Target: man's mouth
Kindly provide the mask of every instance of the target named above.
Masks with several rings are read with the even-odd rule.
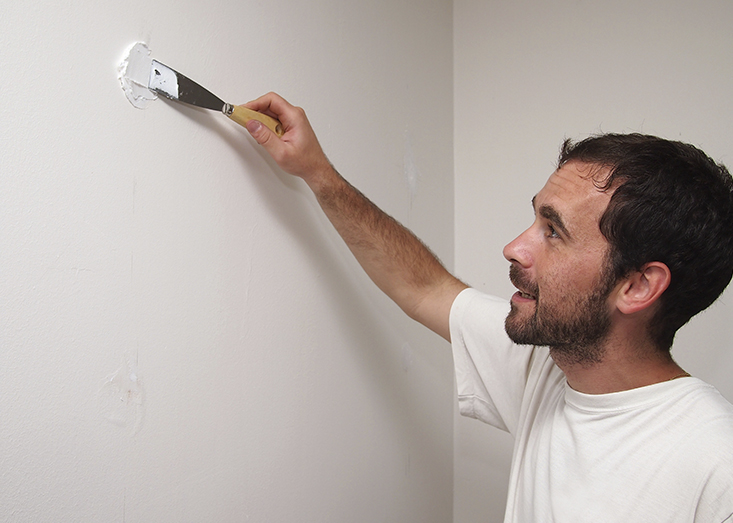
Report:
[[[537,301],[538,289],[536,284],[532,283],[524,272],[514,265],[510,265],[510,279],[512,283],[518,290],[518,296],[524,299]]]

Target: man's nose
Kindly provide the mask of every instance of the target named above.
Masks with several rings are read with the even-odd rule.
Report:
[[[515,263],[524,268],[531,266],[532,262],[532,258],[529,246],[530,246],[529,238],[529,228],[504,247],[503,252],[504,257],[511,263]]]

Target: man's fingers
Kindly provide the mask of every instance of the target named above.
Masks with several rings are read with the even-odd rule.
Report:
[[[288,102],[275,93],[271,92],[247,103],[243,105],[248,108],[276,118],[282,121],[284,116],[287,121],[286,113],[293,107]]]
[[[326,158],[310,125],[304,111],[300,108],[292,105],[275,93],[269,93],[244,105],[249,108],[272,116],[280,120],[285,132],[282,137],[278,136],[265,126],[255,121],[247,122],[246,127],[252,136],[266,151],[285,172],[307,179],[324,170],[324,166],[331,167]]]

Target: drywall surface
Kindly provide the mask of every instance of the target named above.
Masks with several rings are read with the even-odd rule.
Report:
[[[131,106],[118,80],[117,66],[133,42],[146,42],[155,57],[195,79],[231,103],[241,103],[274,89],[306,109],[327,153],[344,175],[386,210],[415,230],[448,264],[452,264],[452,10],[446,0],[380,2],[305,0],[66,2],[40,1],[5,3],[0,10],[0,115],[0,521],[159,522],[447,522],[452,515],[453,379],[448,345],[406,318],[370,284],[321,213],[304,184],[281,173],[242,128],[220,114],[153,99],[142,109]]]
[[[531,199],[551,173],[563,138],[581,138],[600,131],[628,132],[639,131],[694,143],[718,160],[733,168],[733,99],[730,94],[733,75],[733,4],[727,0],[704,0],[694,3],[678,0],[626,0],[611,2],[564,0],[549,3],[521,0],[514,2],[454,0],[455,57],[456,268],[459,275],[478,288],[509,298],[513,290],[507,278],[508,266],[500,250],[532,222]],[[455,523],[502,520],[512,441],[508,436],[473,420],[459,419],[456,426]],[[674,356],[691,373],[715,385],[728,400],[733,400],[733,291],[729,290],[709,311],[696,318],[678,334]]]

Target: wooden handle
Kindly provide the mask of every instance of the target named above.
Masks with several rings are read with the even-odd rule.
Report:
[[[276,119],[262,113],[257,112],[242,106],[233,106],[233,110],[228,116],[234,121],[242,126],[246,126],[246,123],[251,120],[257,120],[265,125],[279,136],[283,136],[284,132],[281,122]]]

